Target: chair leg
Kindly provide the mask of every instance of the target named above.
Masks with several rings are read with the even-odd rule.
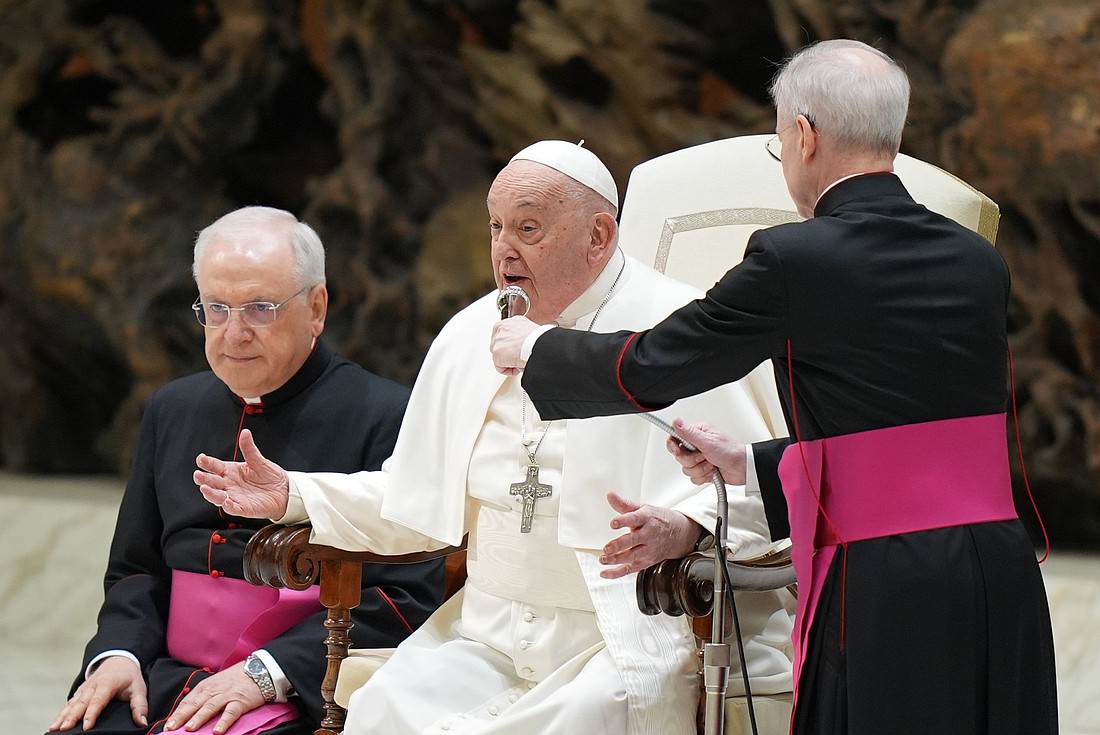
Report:
[[[335,701],[336,686],[341,664],[347,657],[351,642],[349,632],[353,625],[350,612],[361,600],[361,564],[357,562],[335,561],[321,561],[321,603],[329,610],[324,625],[329,631],[324,643],[327,647],[327,666],[321,689],[325,712],[320,729],[316,730],[314,735],[341,735],[346,719],[346,710]]]

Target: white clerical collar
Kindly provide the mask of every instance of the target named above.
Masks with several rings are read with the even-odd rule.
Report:
[[[625,263],[625,256],[617,246],[605,266],[603,270],[593,283],[573,302],[568,306],[556,320],[557,326],[569,328],[573,327],[581,317],[596,311],[610,294],[612,288],[621,273]]]

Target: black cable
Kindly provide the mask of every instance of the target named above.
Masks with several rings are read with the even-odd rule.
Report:
[[[737,638],[739,659],[751,727],[752,735],[759,735],[744,649],[744,640],[742,636],[732,583],[726,563],[726,549],[716,547],[715,562],[721,565],[722,573],[726,581],[725,588],[730,604],[734,626],[734,632]],[[717,522],[716,531],[720,529],[724,519],[719,518]],[[724,600],[720,601],[715,599],[714,604],[724,604]],[[716,538],[722,538],[716,532]]]

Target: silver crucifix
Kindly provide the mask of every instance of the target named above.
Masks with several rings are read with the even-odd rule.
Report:
[[[540,483],[538,475],[539,468],[537,464],[532,463],[527,466],[527,473],[525,481],[520,483],[514,483],[510,485],[510,495],[517,496],[522,499],[523,503],[520,533],[530,533],[532,526],[536,499],[548,497],[552,494],[552,485]]]

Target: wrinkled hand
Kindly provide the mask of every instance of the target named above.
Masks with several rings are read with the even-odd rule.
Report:
[[[121,656],[111,656],[100,661],[94,671],[77,689],[61,710],[49,728],[51,732],[72,729],[80,720],[84,731],[91,730],[105,706],[115,698],[130,702],[133,722],[140,727],[147,727],[148,706],[146,685],[137,664],[128,658]]]
[[[682,438],[696,447],[700,451],[690,452],[685,449],[671,436],[666,444],[669,451],[682,466],[682,471],[695,485],[703,485],[712,481],[715,467],[719,470],[725,483],[742,486],[746,481],[746,452],[745,445],[704,423],[689,425],[685,424],[682,419],[677,418],[672,423],[673,427]]]
[[[237,517],[278,519],[284,516],[287,510],[289,494],[289,479],[285,471],[278,465],[266,459],[259,451],[249,430],[245,429],[240,433],[239,442],[244,462],[228,462],[202,454],[195,459],[199,469],[194,472],[193,478],[201,493],[208,502],[221,507],[229,514]]]
[[[521,360],[520,354],[525,340],[539,326],[525,317],[517,317],[502,320],[494,325],[490,344],[494,365],[499,373],[506,375],[519,375],[525,365],[525,361]]]
[[[240,662],[205,679],[193,687],[169,716],[164,729],[169,732],[181,728],[191,732],[220,714],[220,718],[213,728],[214,733],[224,733],[242,715],[263,705],[263,698],[258,686],[244,671],[244,663]]]
[[[626,499],[612,492],[607,495],[608,502],[619,515],[613,518],[610,525],[613,529],[628,528],[628,532],[610,541],[603,549],[600,562],[610,568],[601,571],[601,577],[609,579],[619,578],[644,569],[668,558],[679,558],[691,553],[699,537],[700,526],[682,513],[668,508],[646,504],[641,505]]]

